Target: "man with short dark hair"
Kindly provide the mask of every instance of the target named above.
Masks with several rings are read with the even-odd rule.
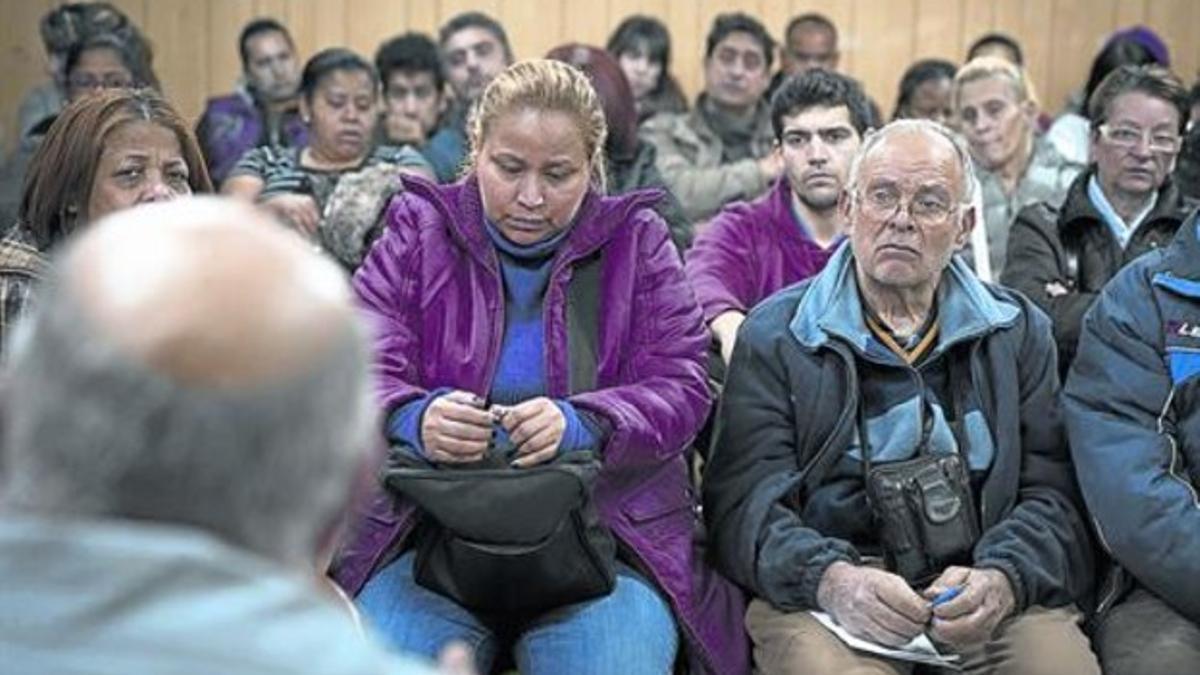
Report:
[[[781,71],[785,77],[816,68],[831,70],[837,70],[840,54],[838,47],[838,32],[832,21],[820,13],[807,13],[794,18],[789,22],[785,31],[785,41],[782,52]]]
[[[782,161],[773,148],[769,107],[763,96],[767,86],[775,49],[775,42],[757,20],[741,12],[717,15],[707,39],[704,63],[705,89],[690,113],[656,115],[642,127],[641,134],[656,147],[658,168],[668,186],[682,204],[685,216],[694,223],[705,221],[727,203],[741,199],[751,199],[763,193],[782,172]]]
[[[818,68],[790,78],[771,100],[771,116],[775,137],[775,151],[782,157],[784,172],[770,192],[752,202],[738,202],[725,207],[702,231],[686,254],[686,270],[714,336],[727,363],[739,328],[748,311],[771,293],[818,273],[842,239],[842,219],[836,207],[852,160],[869,126],[870,110],[865,95],[854,79]]]
[[[300,117],[297,96],[300,74],[300,68],[291,36],[283,25],[272,19],[255,19],[244,27],[239,38],[239,50],[242,66],[242,84],[233,94],[209,99],[197,126],[197,137],[205,156],[214,185],[222,182],[245,152],[261,145],[280,147],[304,147],[307,143],[307,130]]]
[[[1009,235],[1007,259],[1000,281],[1024,293],[1049,313],[1053,322],[1063,374],[1072,361],[1085,314],[1109,280],[1124,266],[1149,250],[1167,247],[1195,203],[1183,198],[1171,177],[1189,113],[1186,91],[1174,75],[1158,66],[1122,66],[1108,75],[1088,102],[1091,125],[1091,166],[1072,183],[1061,206],[1046,202],[1027,207],[1017,215]]]
[[[375,55],[375,65],[382,83],[385,107],[382,129],[386,142],[399,145],[409,144],[419,148],[424,145],[436,128],[446,108],[445,81],[437,45],[424,34],[409,32],[394,38],[381,45]]]
[[[929,120],[899,120],[867,138],[855,159],[839,203],[849,238],[818,275],[773,295],[753,310],[740,330],[718,414],[717,434],[704,475],[704,515],[719,568],[755,595],[746,618],[759,673],[908,673],[911,664],[851,649],[826,626],[831,621],[854,637],[898,647],[924,634],[958,655],[964,672],[982,675],[1100,674],[1073,606],[1091,591],[1093,559],[1058,412],[1058,378],[1047,318],[1021,295],[981,283],[954,253],[967,242],[974,222],[972,170],[967,148],[956,134]]]
[[[968,62],[980,57],[988,56],[1002,58],[1019,67],[1024,67],[1024,61],[1023,52],[1020,45],[1014,38],[1002,33],[988,33],[975,40],[968,49],[966,60]]]
[[[789,77],[814,69],[837,71],[840,58],[837,29],[833,21],[821,13],[809,12],[792,18],[787,24],[781,49],[780,69],[774,74],[767,90],[767,96],[772,97]],[[882,120],[878,105],[868,95],[867,100],[870,114],[868,127],[879,127]]]
[[[250,207],[211,197],[131,208],[92,226],[55,261],[39,305],[15,339],[4,382],[21,393],[4,401],[0,487],[0,648],[6,673],[328,673],[337,675],[428,672],[414,663],[400,661],[361,634],[345,604],[326,594],[316,575],[322,551],[330,549],[357,486],[369,472],[376,427],[365,332],[342,272]]]
[[[423,152],[434,168],[439,181],[451,181],[459,175],[468,151],[466,124],[469,112],[490,82],[513,62],[513,55],[506,33],[500,23],[482,12],[468,11],[453,17],[439,30],[439,44],[445,77],[454,94],[454,105],[447,113],[442,125],[428,142]]]

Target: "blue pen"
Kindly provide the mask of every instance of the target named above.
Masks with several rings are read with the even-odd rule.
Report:
[[[962,592],[963,588],[962,586],[953,586],[940,593],[932,600],[931,605],[933,608],[952,600],[958,596]]]

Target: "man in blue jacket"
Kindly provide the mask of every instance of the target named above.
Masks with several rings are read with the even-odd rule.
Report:
[[[972,171],[966,146],[956,135],[927,120],[904,120],[868,137],[853,164],[840,203],[850,238],[819,275],[770,297],[749,314],[736,342],[718,421],[718,433],[704,480],[706,515],[721,569],[756,595],[746,618],[759,670],[766,673],[906,673],[908,664],[851,650],[808,611],[822,611],[849,633],[884,645],[903,645],[924,632],[959,655],[965,672],[997,674],[1100,673],[1079,625],[1077,604],[1091,589],[1092,553],[1059,416],[1056,360],[1049,320],[1020,295],[981,283],[953,252],[966,243],[976,219],[971,204]],[[910,478],[898,479],[912,500],[880,502],[887,493],[865,490],[898,470]]]
[[[1197,219],[1194,214],[1181,225],[1171,247],[1146,254],[1128,266],[1107,285],[1083,321],[1079,348],[1068,382],[1065,400],[1068,430],[1079,482],[1101,541],[1118,565],[1100,594],[1097,649],[1106,674],[1200,673],[1200,502],[1196,496],[1200,478],[1200,319],[1200,242],[1197,238]]]

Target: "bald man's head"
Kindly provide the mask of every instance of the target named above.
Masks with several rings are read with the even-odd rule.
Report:
[[[63,285],[100,335],[155,370],[182,383],[209,386],[233,387],[275,380],[304,371],[350,332],[354,317],[344,273],[289,232],[282,230],[249,206],[215,198],[196,198],[124,211],[102,221],[82,235],[62,261]]]
[[[247,206],[212,198],[191,198],[125,210],[91,226],[55,260],[30,320],[15,337],[5,385],[21,395],[9,397],[3,409],[0,498],[7,508],[57,515],[149,520],[205,529],[235,544],[282,561],[310,565],[346,509],[356,478],[362,475],[376,428],[368,371],[368,347],[342,271]]]

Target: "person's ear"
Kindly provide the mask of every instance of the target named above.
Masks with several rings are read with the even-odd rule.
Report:
[[[302,95],[299,101],[299,109],[302,122],[307,125],[311,123],[312,120],[311,107],[307,98]]]
[[[850,234],[853,226],[851,215],[853,203],[853,198],[848,189],[843,189],[840,194],[838,199],[837,210],[839,216],[843,224],[843,231],[848,235]]]
[[[956,250],[961,250],[971,240],[971,235],[977,224],[977,215],[975,205],[972,204],[964,208],[960,217],[959,228],[955,241],[956,246]]]

